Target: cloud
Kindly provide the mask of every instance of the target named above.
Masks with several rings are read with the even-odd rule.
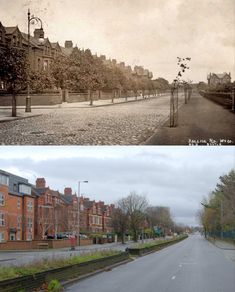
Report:
[[[190,56],[192,60],[190,70],[187,77],[193,81],[206,80],[207,72],[232,72],[233,79],[235,74],[234,53],[235,31],[235,2],[231,0],[200,0],[196,1],[192,0],[148,0],[144,1],[116,0],[45,0],[23,1],[19,0],[11,1],[1,0],[0,18],[5,26],[10,26],[18,24],[22,30],[27,31],[27,10],[29,5],[32,13],[42,18],[46,35],[53,41],[59,41],[62,45],[66,39],[71,39],[79,47],[90,48],[94,53],[105,54],[109,57],[117,59],[131,65],[142,65],[153,71],[155,77],[161,76],[173,81],[177,71],[175,67],[177,56]]]
[[[146,194],[151,205],[162,205],[169,206],[177,221],[183,216],[185,218],[183,223],[188,224],[192,222],[196,223],[195,214],[203,197],[215,188],[220,175],[225,174],[235,167],[235,147],[150,147],[76,147],[67,146],[57,147],[21,147],[15,146],[13,147],[0,147],[0,161],[1,169],[20,175],[29,179],[31,183],[35,182],[36,177],[45,177],[48,185],[53,189],[59,189],[62,193],[65,186],[71,186],[76,193],[78,188],[78,181],[89,180],[88,184],[81,184],[81,192],[92,199],[104,201],[108,203],[116,202],[119,198],[127,195],[134,190],[141,194]]]

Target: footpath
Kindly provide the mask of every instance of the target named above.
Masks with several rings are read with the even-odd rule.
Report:
[[[220,105],[201,96],[199,93],[195,92],[187,104],[183,104],[179,109],[178,126],[174,128],[169,128],[169,121],[166,122],[162,128],[157,129],[154,135],[146,141],[146,145],[235,145],[235,114],[228,109],[224,108]]]
[[[11,107],[7,106],[0,106],[0,122],[4,122],[22,119],[38,116],[43,115],[43,114],[52,112],[56,109],[67,110],[65,109],[82,108],[94,108],[106,106],[113,106],[119,104],[133,102],[141,101],[144,100],[142,96],[138,96],[137,99],[135,97],[119,98],[115,98],[113,103],[111,99],[106,99],[94,100],[92,105],[90,105],[90,101],[89,101],[70,103],[65,102],[61,104],[55,105],[47,105],[43,106],[41,105],[35,106],[31,106],[31,112],[25,112],[25,106],[17,106],[17,117],[11,117]],[[147,99],[156,97],[154,96],[148,96]]]
[[[230,242],[218,239],[210,239],[210,242],[213,244],[219,249],[224,253],[225,257],[235,262],[235,243]]]

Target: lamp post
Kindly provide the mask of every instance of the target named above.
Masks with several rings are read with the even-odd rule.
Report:
[[[30,87],[30,26],[31,22],[33,25],[33,21],[36,21],[36,23],[40,22],[41,28],[40,26],[39,33],[39,41],[41,44],[44,40],[44,34],[42,26],[42,22],[41,19],[30,14],[30,10],[28,8],[28,25],[27,44],[27,49],[28,61],[27,80],[27,90],[26,105],[25,112],[31,112],[31,106]]]
[[[88,181],[86,180],[82,181],[78,181],[78,243],[80,247],[80,193],[81,183],[88,183]]]

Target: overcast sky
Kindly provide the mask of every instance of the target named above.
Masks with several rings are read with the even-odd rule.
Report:
[[[196,226],[197,222],[195,214],[200,207],[200,200],[215,189],[219,176],[228,173],[235,165],[235,147],[173,147],[153,147],[149,146],[141,147],[77,147],[73,146],[63,147],[10,146],[2,147],[0,149],[0,168],[4,170],[29,179],[30,183],[34,183],[37,177],[45,177],[47,184],[53,189],[63,192],[64,188],[70,186],[74,192],[78,192],[77,181],[88,180],[88,184],[81,184],[81,193],[93,200],[102,200],[108,203],[114,203],[120,198],[127,195],[132,191],[146,195],[150,204],[156,206],[168,206],[177,222]]]
[[[59,41],[62,45],[66,39],[70,39],[81,48],[90,48],[93,53],[104,54],[119,61],[124,61],[130,65],[142,65],[154,72],[154,78],[163,77],[172,82],[177,73],[176,57],[191,57],[192,59],[189,72],[185,76],[185,80],[190,79],[196,82],[201,80],[206,82],[206,77],[209,72],[221,73],[226,72],[231,72],[234,81],[235,69],[235,58],[234,54],[235,42],[235,0],[229,0],[96,0],[9,0],[0,0],[0,21],[6,26],[13,26],[17,24],[21,30],[27,32],[27,10],[30,6],[32,14],[41,18],[43,22],[46,36],[52,41]]]

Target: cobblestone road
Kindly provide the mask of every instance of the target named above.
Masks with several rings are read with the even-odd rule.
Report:
[[[87,108],[76,108],[56,109],[46,113],[41,116],[8,122],[0,123],[0,144],[13,145],[17,144],[24,145],[69,145],[73,144],[82,145],[137,145],[142,143],[153,134],[157,127],[159,127],[167,120],[169,113],[169,94],[151,99],[110,106]]]

